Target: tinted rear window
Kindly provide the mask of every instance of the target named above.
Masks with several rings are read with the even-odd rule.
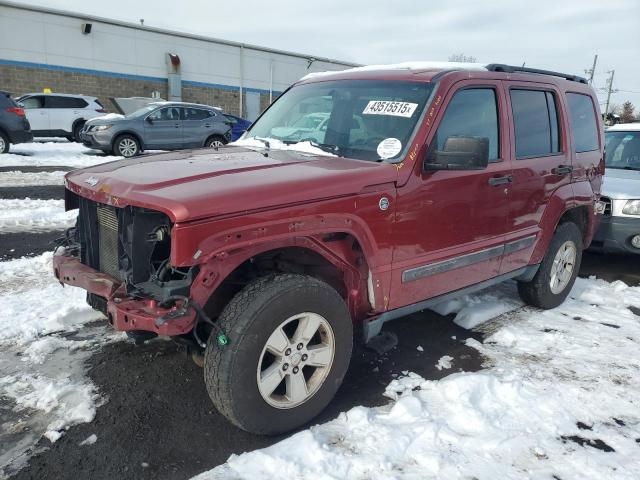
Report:
[[[79,98],[56,96],[46,96],[45,99],[45,108],[84,108],[89,104],[83,99]]]
[[[512,109],[514,120],[516,147],[516,158],[522,158],[550,155],[560,151],[558,121],[554,95],[550,92],[535,90],[514,89],[510,91]]]
[[[596,117],[591,97],[586,95],[573,93],[567,93],[567,99],[576,153],[597,150],[599,149],[598,136],[598,129]]]

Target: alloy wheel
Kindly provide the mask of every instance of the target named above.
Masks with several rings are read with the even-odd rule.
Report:
[[[119,143],[119,147],[118,147],[120,154],[127,158],[134,156],[137,152],[138,148],[136,143],[133,139],[127,138],[123,138]]]
[[[570,282],[573,274],[577,255],[577,250],[574,242],[569,240],[563,243],[556,254],[550,272],[550,289],[553,294],[557,294],[563,291]]]
[[[282,409],[293,408],[307,401],[320,389],[331,369],[333,363],[335,350],[335,337],[329,322],[323,317],[314,313],[306,312],[289,317],[277,327],[266,342],[259,359],[257,370],[257,384],[262,397],[271,406]]]

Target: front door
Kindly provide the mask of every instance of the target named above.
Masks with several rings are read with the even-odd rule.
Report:
[[[174,149],[182,147],[183,135],[183,122],[181,118],[181,108],[172,106],[160,108],[151,113],[146,119],[144,128],[145,132],[145,138],[144,140],[146,149]]]
[[[46,131],[50,129],[49,111],[45,108],[44,101],[44,96],[39,95],[35,95],[24,99],[20,102],[24,107],[26,116],[31,126],[31,130],[37,135],[38,131]]]
[[[463,81],[452,88],[445,98],[445,110],[436,117],[437,130],[430,142],[429,149],[445,150],[447,142],[456,141],[456,137],[474,137],[488,144],[489,162],[486,168],[479,170],[474,169],[430,171],[424,169],[422,161],[417,162],[418,170],[404,187],[398,190],[396,222],[394,230],[396,248],[394,252],[392,290],[389,308],[395,308],[469,286],[499,275],[507,225],[511,179],[511,169],[504,132],[507,121],[504,96],[500,81]]]

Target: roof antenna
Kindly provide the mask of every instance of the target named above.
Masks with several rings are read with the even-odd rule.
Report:
[[[139,21],[141,26],[144,26],[144,20],[142,17]]]

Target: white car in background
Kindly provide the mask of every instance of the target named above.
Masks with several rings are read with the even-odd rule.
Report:
[[[592,248],[613,253],[631,253],[640,254],[640,123],[629,123],[627,124],[618,124],[607,129],[605,133],[606,168],[602,189],[602,195],[601,199],[605,204],[605,212],[599,228],[592,243]]]
[[[31,126],[34,137],[64,137],[72,141],[79,141],[79,134],[87,120],[104,115],[107,111],[96,97],[80,95],[44,93],[29,93],[17,98],[17,102],[22,105]]]

